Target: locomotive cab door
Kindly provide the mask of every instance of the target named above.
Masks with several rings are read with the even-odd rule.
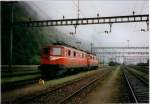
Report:
[[[90,55],[87,55],[87,67],[90,68]]]

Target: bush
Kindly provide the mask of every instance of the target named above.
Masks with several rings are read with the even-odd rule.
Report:
[[[113,66],[118,65],[118,63],[111,61],[109,62],[109,66]]]
[[[148,63],[139,63],[136,65],[141,66],[148,66]]]

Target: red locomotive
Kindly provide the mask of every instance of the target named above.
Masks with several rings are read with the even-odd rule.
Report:
[[[56,44],[58,45],[53,45],[47,46],[42,49],[41,59],[41,63],[40,67],[39,67],[42,73],[43,74],[47,76],[55,76],[61,74],[65,72],[71,72],[76,71],[89,69],[98,67],[98,58],[97,60],[96,55],[88,53],[82,50],[77,49],[77,48],[62,44]]]

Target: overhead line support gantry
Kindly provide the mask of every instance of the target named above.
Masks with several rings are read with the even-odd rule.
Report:
[[[149,47],[93,47],[93,49],[99,50],[104,49],[149,49]]]
[[[46,20],[30,21],[18,22],[14,23],[14,26],[17,25],[29,27],[38,27],[53,26],[60,26],[75,25],[73,26],[78,25],[82,25],[97,24],[105,24],[120,23],[138,22],[144,22],[148,23],[149,21],[149,15],[147,14],[143,14],[145,15],[134,15],[120,16],[116,16],[102,17],[86,18],[82,18],[70,19],[66,19],[50,20]]]

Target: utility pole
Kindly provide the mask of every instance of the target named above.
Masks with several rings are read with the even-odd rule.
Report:
[[[77,18],[79,19],[79,14],[80,16],[79,11],[80,13],[79,4],[79,0],[78,1],[78,6],[77,15],[78,17]]]
[[[10,34],[10,59],[9,68],[12,68],[12,61],[13,47],[13,12],[14,6],[12,2],[11,7],[11,21]]]
[[[90,46],[91,44],[91,54],[92,52],[93,43],[91,41]]]
[[[110,25],[110,29],[109,33],[113,32],[112,31],[112,23],[108,24]]]
[[[125,63],[125,56],[123,56],[123,66]]]
[[[80,16],[79,11],[80,13],[79,4],[79,0],[78,0],[78,4],[77,7],[78,5],[77,12],[77,19],[79,19],[79,14]],[[74,34],[76,34],[77,25],[74,25],[75,30]]]
[[[74,34],[76,34],[76,31],[77,25],[74,25],[75,30]]]
[[[75,43],[77,44],[77,48],[80,48],[81,43],[82,42],[78,41]]]
[[[105,63],[104,58],[105,56],[103,54],[103,67]]]
[[[147,31],[149,31],[149,21],[146,22],[147,26]]]
[[[129,41],[131,40],[127,40],[128,46],[129,49]]]

